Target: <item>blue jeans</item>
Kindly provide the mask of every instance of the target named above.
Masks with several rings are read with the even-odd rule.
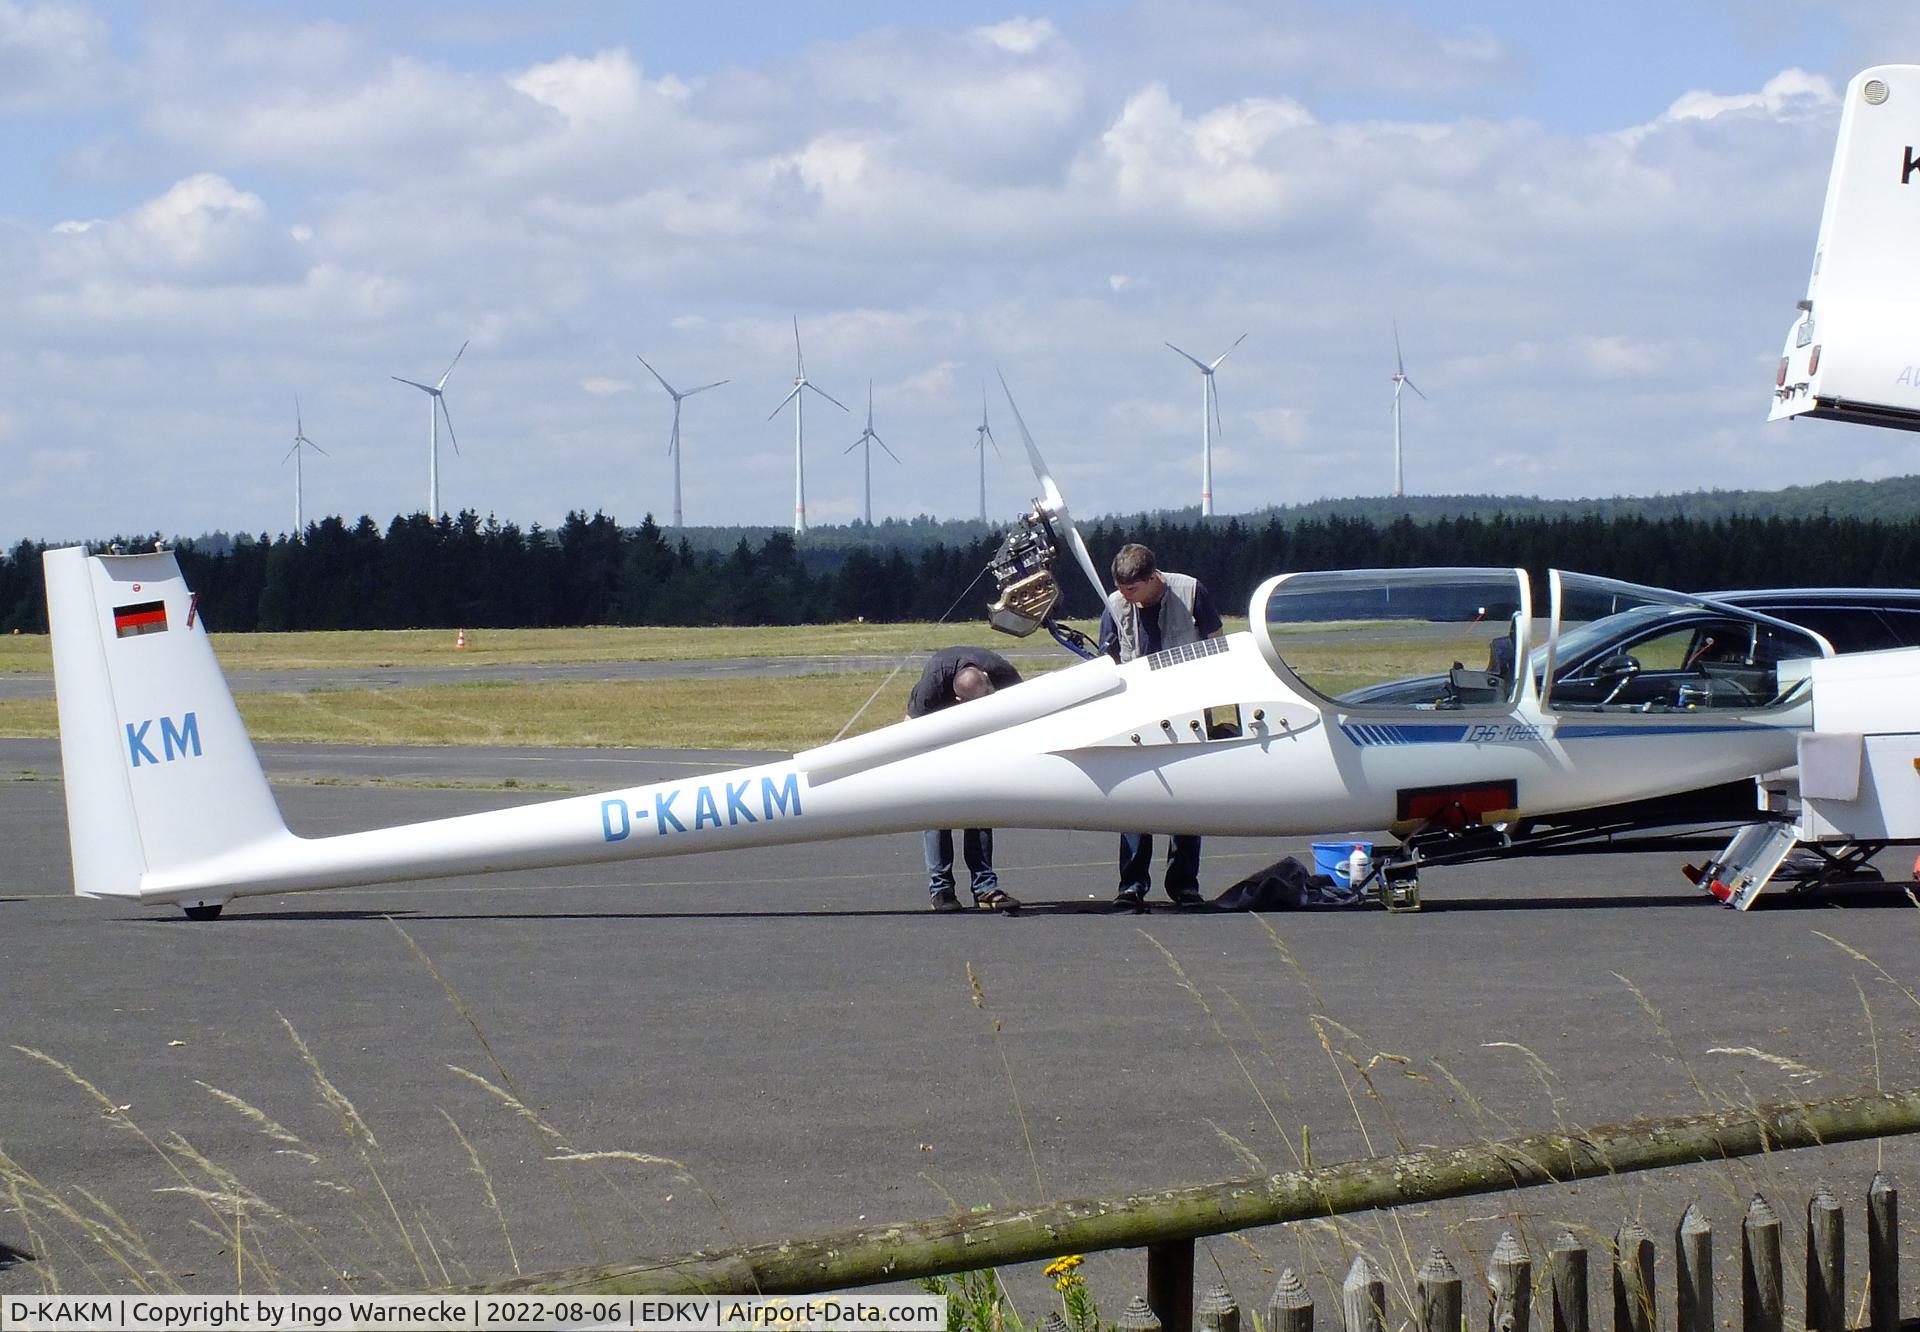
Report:
[[[1200,896],[1198,871],[1201,849],[1201,836],[1171,834],[1166,868],[1163,881],[1168,897],[1176,901]],[[1150,834],[1123,833],[1121,837],[1119,857],[1120,893],[1144,898],[1150,887],[1154,837]]]
[[[996,889],[999,883],[992,862],[993,837],[991,829],[964,829],[962,840],[964,860],[971,874],[971,890],[976,897]],[[924,832],[924,850],[929,879],[929,895],[953,891],[955,884],[953,869],[953,838],[950,830],[942,829]]]

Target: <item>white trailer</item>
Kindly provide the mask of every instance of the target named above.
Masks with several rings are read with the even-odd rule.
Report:
[[[1795,766],[1759,778],[1762,806],[1772,818],[1740,829],[1724,852],[1699,873],[1699,881],[1727,905],[1745,911],[1775,877],[1797,845],[1812,850],[1838,875],[1845,875],[1889,845],[1920,843],[1920,690],[1915,684],[1920,648],[1831,657],[1809,662],[1813,707],[1812,728],[1797,737]]]
[[[1920,232],[1920,65],[1883,65],[1864,70],[1849,83],[1806,296],[1800,303],[1778,366],[1769,420],[1805,416],[1920,430],[1920,267],[1915,264],[1913,237]]]

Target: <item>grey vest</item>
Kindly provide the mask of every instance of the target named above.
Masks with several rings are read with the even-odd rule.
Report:
[[[1160,571],[1165,587],[1158,609],[1162,649],[1194,643],[1199,638],[1192,609],[1199,582],[1195,578],[1183,574]],[[1115,621],[1122,663],[1133,660],[1141,655],[1138,610],[1117,591],[1108,595],[1107,605]]]

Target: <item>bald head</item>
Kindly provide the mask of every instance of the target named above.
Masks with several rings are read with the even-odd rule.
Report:
[[[995,686],[986,672],[975,666],[967,665],[959,668],[954,674],[953,687],[956,699],[961,702],[971,701],[995,693]]]

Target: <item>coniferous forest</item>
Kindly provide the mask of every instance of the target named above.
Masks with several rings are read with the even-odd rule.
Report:
[[[208,623],[218,631],[623,625],[747,625],[980,618],[994,588],[982,573],[998,541],[976,525],[950,524],[950,540],[904,524],[740,535],[730,548],[698,547],[647,520],[630,528],[602,513],[574,512],[552,531],[468,513],[433,521],[420,514],[395,519],[383,530],[368,516],[351,525],[334,516],[310,525],[298,539],[261,536],[171,541]],[[1232,614],[1271,573],[1305,569],[1437,565],[1556,567],[1682,590],[1809,585],[1920,586],[1920,517],[1613,515],[1588,514],[1452,516],[1425,522],[1320,514],[1208,521],[1169,515],[1097,522],[1081,529],[1100,567],[1130,539],[1154,548],[1163,567],[1197,575]],[[0,558],[0,632],[45,632],[46,621],[38,542],[22,541]],[[1068,618],[1097,616],[1098,608],[1079,575],[1062,568]],[[126,551],[152,549],[156,537],[114,537]]]

